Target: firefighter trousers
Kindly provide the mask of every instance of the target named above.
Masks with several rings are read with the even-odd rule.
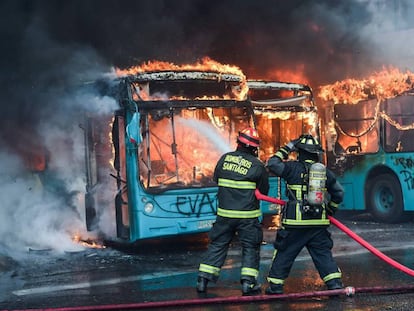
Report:
[[[241,247],[242,264],[241,273],[241,280],[256,280],[259,272],[260,256],[260,248],[263,237],[263,232],[261,224],[257,218],[241,219],[229,218],[218,216],[209,233],[210,242],[206,253],[199,269],[199,276],[205,277],[211,281],[216,282],[219,276],[221,268],[225,261],[230,244],[237,234]]]
[[[341,272],[333,258],[332,253],[333,242],[329,231],[325,228],[306,228],[292,229],[282,229],[278,230],[275,242],[274,241],[275,253],[271,267],[268,276],[269,283],[284,285],[284,281],[288,276],[295,259],[304,247],[306,247],[320,276],[325,283],[333,279],[341,279]]]

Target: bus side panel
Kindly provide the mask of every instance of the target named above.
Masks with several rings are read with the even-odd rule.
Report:
[[[366,209],[365,202],[365,184],[371,168],[375,166],[375,163],[369,160],[369,155],[360,156],[353,156],[352,160],[355,164],[355,165],[346,169],[341,175],[334,171],[337,181],[343,186],[344,190],[344,197],[343,201],[340,205],[339,210],[357,210],[361,211]],[[365,163],[369,163],[369,167],[363,164]]]
[[[137,224],[131,231],[131,239],[134,240],[154,237],[175,235],[180,234],[188,234],[205,232],[210,230],[216,218],[217,202],[217,188],[173,190],[161,194],[153,195],[141,192],[139,200],[136,200],[137,204],[130,207],[131,211],[131,216]]]
[[[366,210],[365,199],[368,193],[365,193],[367,183],[376,179],[379,174],[387,173],[394,174],[399,180],[401,188],[405,211],[414,211],[414,206],[409,203],[414,201],[414,161],[407,155],[402,153],[388,154],[385,153],[381,158],[376,155],[364,155],[363,160],[359,163],[364,163],[367,165],[358,164],[353,167],[346,170],[343,175],[337,176],[337,180],[341,183],[345,190],[344,200],[339,209],[348,210]]]
[[[344,199],[339,208],[341,210],[361,210],[365,209],[365,205],[363,200],[355,200],[354,184],[350,183],[343,182],[342,185],[343,186],[345,195],[344,194]],[[356,205],[355,202],[360,202],[360,204]]]
[[[387,163],[386,163],[395,174],[398,178],[400,182],[404,207],[404,211],[414,211],[414,204],[411,203],[414,202],[414,159],[407,153],[396,153],[387,158]]]

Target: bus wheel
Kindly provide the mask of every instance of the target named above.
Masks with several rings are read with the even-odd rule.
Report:
[[[403,204],[401,188],[398,179],[392,174],[385,173],[377,176],[372,180],[368,189],[368,196],[367,198],[368,208],[370,212],[377,221],[388,223],[394,223],[402,220],[403,212]]]

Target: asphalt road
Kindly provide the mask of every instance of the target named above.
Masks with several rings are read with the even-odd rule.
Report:
[[[414,278],[384,262],[333,226],[331,230],[334,241],[334,256],[342,270],[345,286],[352,286],[357,289],[355,295],[350,297],[343,294],[335,297],[323,295],[325,287],[319,277],[307,252],[303,251],[297,259],[285,286],[286,295],[282,297],[242,297],[239,283],[240,261],[240,249],[236,240],[230,249],[218,283],[209,287],[207,295],[200,295],[194,291],[198,265],[207,245],[206,236],[153,241],[139,244],[132,247],[107,242],[107,247],[102,249],[88,248],[83,251],[57,254],[46,250],[31,250],[17,261],[8,256],[0,255],[0,310],[46,309],[51,310],[141,310],[149,309],[178,310],[384,310],[412,310],[414,301]],[[412,221],[400,224],[377,224],[366,215],[345,215],[336,217],[360,236],[394,260],[410,268],[414,268],[414,225]],[[266,229],[261,253],[262,257],[260,281],[266,286],[265,278],[270,265],[273,249],[274,230]]]

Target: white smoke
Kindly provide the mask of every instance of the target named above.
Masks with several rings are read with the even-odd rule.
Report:
[[[0,211],[0,233],[2,240],[0,245],[2,250],[15,255],[21,254],[29,249],[53,249],[58,251],[69,250],[79,248],[70,240],[73,233],[68,230],[72,228],[80,228],[79,218],[76,212],[68,207],[62,198],[52,195],[45,189],[39,174],[28,172],[18,158],[9,153],[2,151],[0,154],[0,160],[3,164],[1,172],[0,185],[1,190],[0,197],[2,204]]]
[[[97,232],[90,233],[86,231],[84,202],[85,188],[85,153],[84,134],[82,126],[83,111],[79,111],[79,119],[75,119],[61,123],[62,117],[58,112],[40,125],[38,131],[43,140],[43,145],[49,152],[46,170],[37,172],[29,171],[21,159],[21,155],[9,150],[1,150],[0,155],[0,161],[2,165],[0,171],[0,200],[2,204],[0,211],[0,234],[2,238],[0,245],[0,253],[4,252],[18,259],[25,252],[31,249],[45,249],[58,252],[78,250],[83,248],[79,243],[72,241],[75,235],[85,238],[96,238]],[[106,115],[114,110],[116,106],[115,100],[105,97],[101,99],[86,93],[83,97],[83,103],[88,110],[94,110],[97,115]],[[101,217],[104,221],[98,231],[113,235],[115,218],[111,218],[111,224],[106,217]],[[107,195],[114,197],[114,192]]]
[[[5,105],[7,126],[5,120],[0,123],[3,132],[0,136],[0,160],[2,164],[0,168],[0,234],[2,238],[0,242],[0,252],[18,258],[30,249],[45,249],[58,252],[77,250],[84,248],[72,240],[77,235],[83,238],[94,238],[103,232],[113,232],[107,228],[90,233],[86,231],[84,202],[86,175],[85,167],[84,120],[86,114],[106,117],[112,115],[117,106],[116,101],[112,98],[100,95],[97,90],[90,87],[90,82],[113,74],[93,49],[76,46],[67,46],[59,44],[50,39],[37,20],[27,30],[28,35],[24,38],[21,51],[30,50],[31,66],[28,70],[31,80],[17,86],[11,93],[20,99],[13,103]],[[31,155],[44,153],[39,149],[46,149],[46,169],[37,171],[28,167],[27,162]],[[104,226],[114,226],[115,217],[112,224],[105,223]],[[30,48],[24,49],[27,44]]]

